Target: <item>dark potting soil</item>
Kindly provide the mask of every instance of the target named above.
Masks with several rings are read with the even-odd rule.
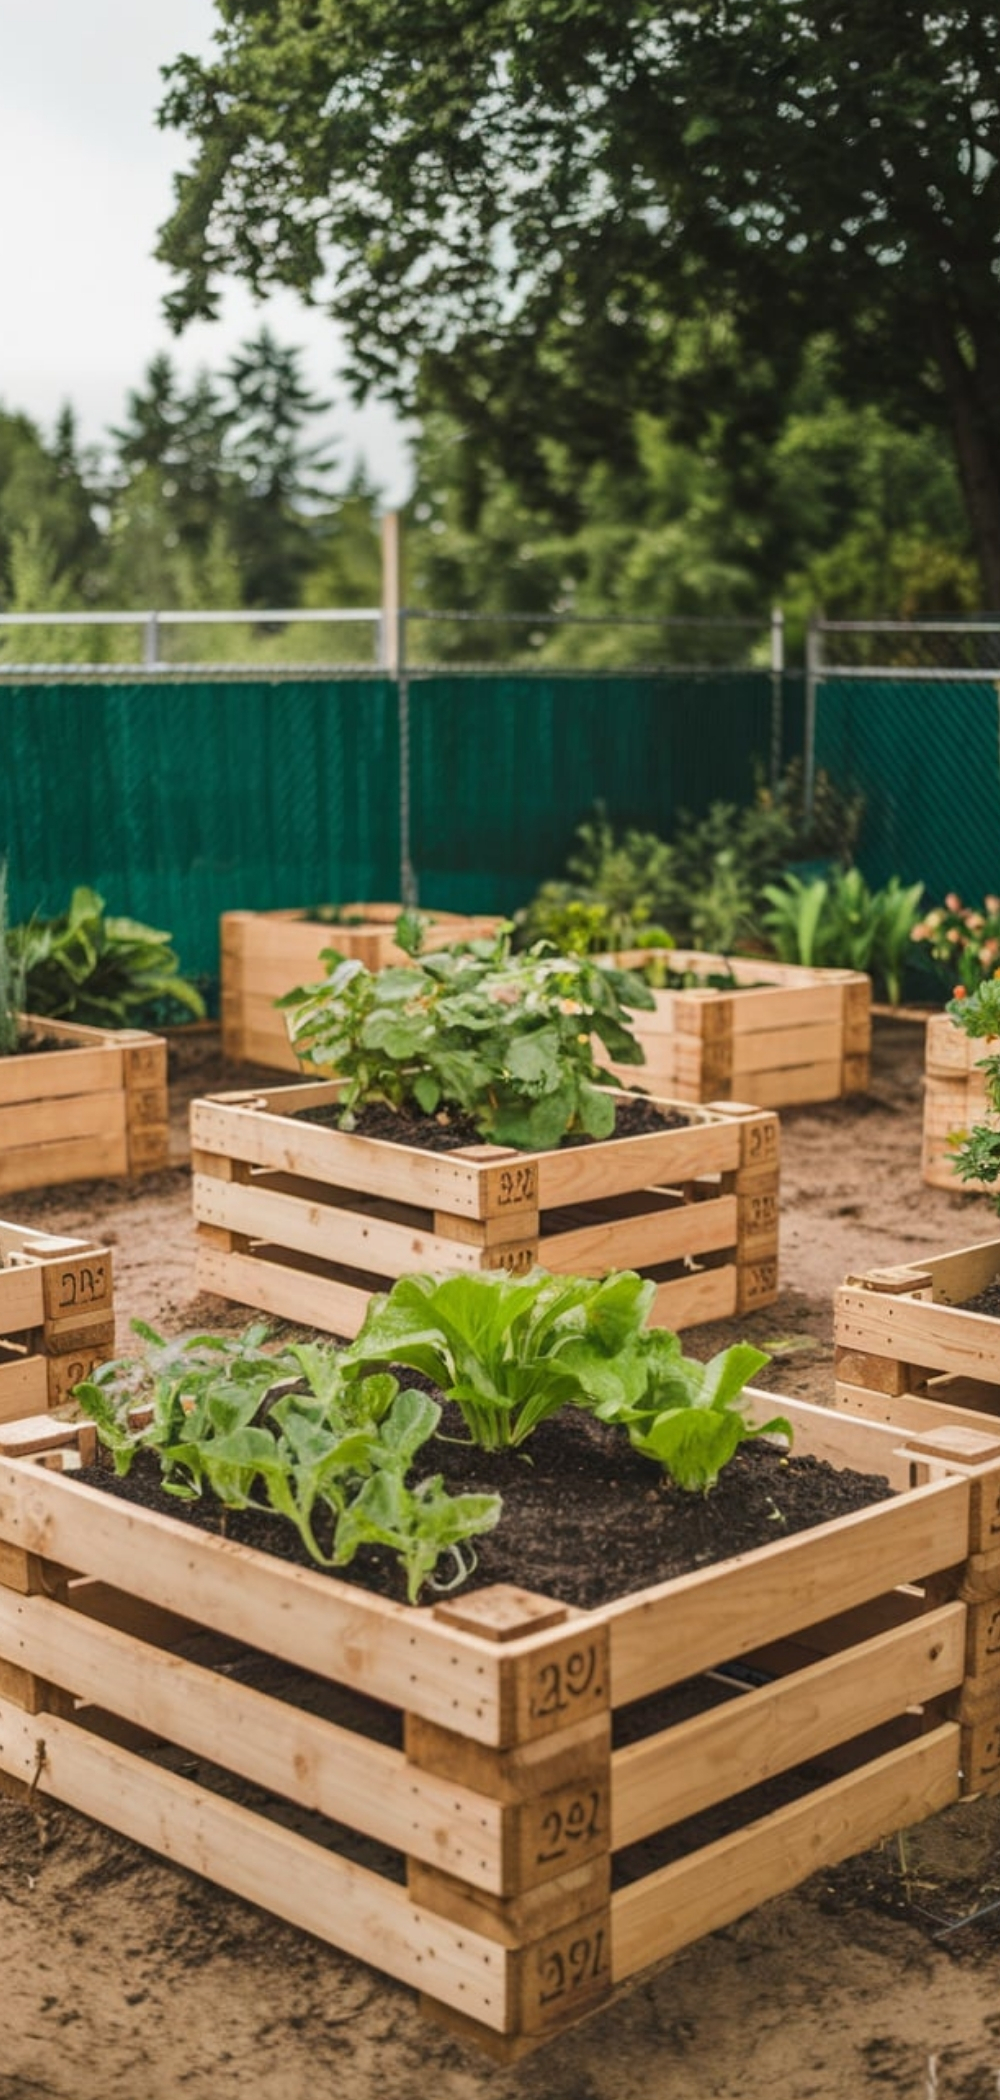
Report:
[[[417,1476],[440,1471],[450,1492],[497,1492],[504,1505],[497,1529],[475,1541],[477,1565],[468,1587],[511,1582],[587,1609],[772,1542],[887,1498],[892,1493],[885,1478],[849,1472],[761,1441],[745,1442],[708,1495],[681,1490],[630,1446],[625,1435],[570,1409],[540,1427],[520,1450],[488,1454],[468,1444],[458,1411],[449,1404],[443,1412],[441,1434],[414,1469]],[[79,1477],[108,1491],[292,1561],[312,1566],[291,1523],[263,1511],[226,1512],[209,1494],[192,1503],[162,1492],[156,1458],[143,1452],[125,1479],[117,1479],[105,1460]],[[337,1577],[391,1598],[405,1599],[404,1577],[393,1554],[366,1546]],[[436,1594],[428,1588],[422,1601],[432,1605]],[[403,1371],[402,1383],[418,1382]]]
[[[963,1301],[960,1309],[1000,1319],[1000,1280],[997,1280],[972,1298]]]
[[[481,1146],[485,1141],[472,1118],[454,1112],[427,1114],[396,1111],[383,1103],[372,1103],[357,1111],[352,1128],[354,1134],[441,1153]],[[645,1135],[673,1128],[686,1127],[692,1119],[680,1111],[664,1111],[639,1094],[616,1104],[615,1138]],[[340,1111],[336,1108],[298,1111],[299,1119],[332,1127],[339,1125]],[[590,1144],[596,1141],[580,1133],[563,1138],[563,1148]]]

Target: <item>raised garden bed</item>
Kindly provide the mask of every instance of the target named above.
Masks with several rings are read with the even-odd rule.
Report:
[[[105,1247],[81,1239],[56,1236],[0,1221],[0,1422],[61,1405],[93,1367],[113,1354],[115,1343],[111,1252]]]
[[[946,1424],[973,1429],[990,1427],[1000,1416],[1000,1240],[993,1239],[915,1263],[872,1270],[850,1278],[835,1294],[834,1317],[836,1404],[914,1431]],[[986,1312],[973,1305],[985,1292],[995,1299],[996,1312]]]
[[[699,1102],[735,1099],[770,1108],[836,1099],[868,1088],[871,1038],[871,986],[868,976],[856,972],[785,965],[771,961],[673,950],[663,957],[671,969],[705,976],[732,975],[739,990],[703,988],[656,991],[656,1012],[635,1012],[631,1023],[646,1055],[646,1070],[615,1068],[630,1085],[640,1080],[655,1095]],[[621,967],[640,968],[651,960],[649,952],[636,950],[613,958]]]
[[[394,932],[402,907],[393,903],[342,905],[346,923],[318,922],[299,909],[266,912],[236,911],[223,914],[220,923],[222,1048],[227,1059],[298,1072],[300,1064],[290,1045],[283,1013],[275,1010],[275,1001],[300,985],[316,981],[323,975],[322,953],[332,947],[373,971],[410,960],[395,942]],[[499,919],[428,911],[423,941],[426,951],[494,934]]]
[[[603,2004],[616,1985],[826,1866],[973,1792],[1000,1788],[1000,1442],[993,1436],[931,1437],[903,1450],[895,1430],[759,1393],[760,1408],[792,1418],[797,1452],[889,1477],[893,1498],[587,1612],[508,1587],[474,1590],[428,1609],[412,1609],[109,1495],[52,1467],[92,1455],[93,1431],[41,1421],[0,1432],[0,1769],[30,1796],[59,1799],[417,1989],[424,2006],[503,2059],[516,2058]]]
[[[932,1016],[927,1022],[921,1173],[926,1184],[958,1192],[983,1192],[988,1185],[978,1180],[962,1180],[954,1166],[955,1143],[975,1124],[989,1122],[989,1108],[981,1060],[1000,1051],[1000,1044],[988,1039],[973,1039],[954,1023],[946,1013]]]
[[[136,1029],[108,1030],[25,1015],[21,1026],[34,1047],[0,1058],[0,1194],[85,1179],[137,1175],[164,1167],[168,1159],[167,1047],[162,1037]]]
[[[684,1110],[684,1126],[533,1154],[485,1144],[443,1154],[310,1123],[306,1115],[336,1111],[340,1086],[323,1081],[253,1093],[231,1093],[195,1101],[191,1113],[194,1216],[198,1226],[197,1276],[201,1289],[346,1337],[357,1333],[373,1292],[414,1271],[548,1268],[558,1273],[600,1275],[613,1268],[631,1267],[658,1280],[653,1321],[678,1330],[771,1303],[777,1294],[778,1124],[774,1114],[727,1104]]]

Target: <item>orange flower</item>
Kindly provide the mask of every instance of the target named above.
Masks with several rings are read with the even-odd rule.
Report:
[[[963,999],[967,996],[966,988],[962,985],[954,986],[953,997],[958,1000]]]

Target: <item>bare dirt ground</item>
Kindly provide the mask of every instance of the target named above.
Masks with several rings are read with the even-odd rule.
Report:
[[[497,2069],[420,2019],[411,1993],[66,1809],[41,1820],[0,1798],[0,2100],[220,2100],[250,2093],[260,2100],[472,2100],[847,2100],[884,2094],[895,2100],[990,2100],[1000,2092],[1000,1811],[990,1801],[969,1801],[720,1931],[619,1993],[601,2015],[514,2069]],[[768,1385],[821,1401],[831,1388],[831,1293],[847,1273],[991,1237],[996,1227],[988,1200],[927,1190],[919,1180],[922,1027],[909,1021],[876,1021],[872,1093],[864,1100],[782,1115],[782,1288],[779,1302],[738,1329],[775,1353]],[[215,1035],[201,1032],[176,1045],[172,1061],[173,1168],[128,1190],[109,1182],[9,1198],[4,1208],[21,1222],[98,1236],[114,1245],[120,1343],[135,1313],[174,1333],[202,1325],[239,1326],[246,1315],[195,1292],[185,1146],[187,1104],[192,1094],[260,1079],[221,1066]],[[705,1357],[735,1335],[735,1322],[695,1331],[686,1346]]]

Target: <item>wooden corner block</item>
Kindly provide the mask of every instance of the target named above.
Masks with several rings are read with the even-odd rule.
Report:
[[[76,1455],[81,1465],[91,1465],[96,1457],[96,1426],[90,1422],[62,1422],[45,1413],[0,1424],[0,1456],[7,1458],[22,1458],[68,1450]]]
[[[154,1089],[165,1093],[167,1085],[167,1047],[165,1039],[150,1036],[123,1045],[122,1052],[125,1083],[128,1091]]]
[[[160,1125],[144,1125],[138,1128],[130,1128],[127,1133],[128,1168],[131,1173],[156,1171],[167,1166],[169,1159],[169,1133],[167,1124]]]
[[[851,1274],[845,1278],[844,1287],[893,1295],[899,1295],[933,1288],[933,1278],[930,1272],[921,1270],[914,1265],[897,1265],[877,1268],[858,1274]]]
[[[45,1329],[49,1331],[77,1322],[81,1313],[89,1314],[111,1308],[113,1293],[113,1261],[110,1251],[102,1247],[94,1247],[44,1265],[42,1272],[42,1286]]]
[[[974,1682],[981,1681],[991,1687],[991,1697],[1000,1719],[1000,1595],[994,1593],[990,1598],[967,1602],[966,1663],[967,1677]],[[964,1583],[959,1594],[965,1595]]]
[[[406,1759],[420,1770],[468,1788],[500,1807],[500,1899],[506,1903],[609,1854],[611,1819],[610,1712],[606,1712],[561,1733],[505,1749],[494,1749],[415,1716],[405,1717]]]
[[[775,1257],[752,1261],[739,1266],[737,1273],[737,1312],[741,1314],[772,1303],[777,1293],[779,1280],[778,1261]]]
[[[869,1092],[871,1080],[870,1061],[868,1056],[850,1052],[843,1057],[842,1078],[842,1089],[845,1094],[864,1093]]]
[[[438,1621],[494,1641],[506,1641],[545,1631],[566,1623],[568,1608],[549,1597],[509,1584],[495,1584],[434,1606],[433,1616]]]
[[[835,1343],[834,1352],[834,1367],[837,1382],[865,1388],[888,1397],[899,1397],[910,1389],[909,1367],[893,1358],[877,1356],[871,1353]]]

